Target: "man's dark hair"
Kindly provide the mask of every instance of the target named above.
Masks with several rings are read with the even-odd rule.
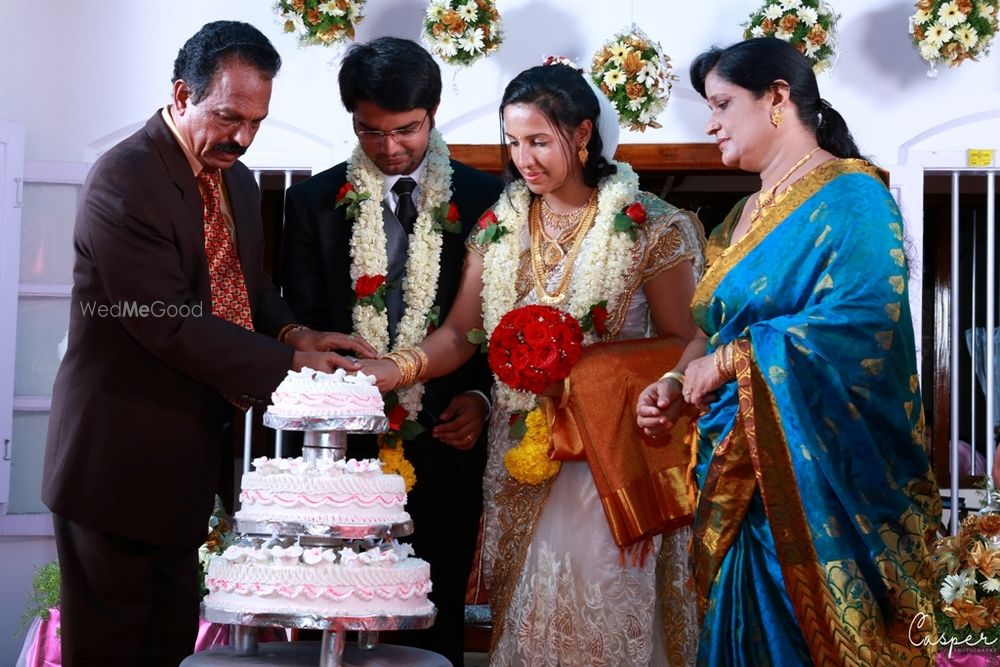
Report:
[[[427,51],[413,41],[392,37],[382,37],[363,44],[354,44],[344,59],[339,74],[339,84],[342,102],[347,110],[352,113],[356,110],[358,103],[364,101],[370,102],[388,111],[399,112],[422,108],[429,112],[439,105],[442,88],[440,70],[437,64]]]
[[[172,82],[183,79],[191,90],[191,101],[197,105],[208,93],[215,74],[222,62],[231,58],[253,66],[268,78],[273,78],[281,67],[281,58],[268,39],[256,28],[250,24],[234,21],[215,21],[205,25],[183,45],[175,61]]]

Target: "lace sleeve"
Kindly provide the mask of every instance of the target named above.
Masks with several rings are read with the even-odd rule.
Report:
[[[642,193],[640,199],[647,211],[647,221],[639,236],[643,259],[639,267],[643,283],[683,261],[691,261],[695,267],[696,276],[700,278],[704,269],[704,255],[706,244],[703,227],[695,213],[679,209],[648,193]]]

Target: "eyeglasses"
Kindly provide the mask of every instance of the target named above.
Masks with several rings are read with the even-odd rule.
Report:
[[[428,111],[422,120],[417,124],[389,131],[371,130],[361,130],[355,129],[355,134],[361,142],[369,144],[380,144],[384,138],[390,138],[397,142],[405,141],[413,137],[419,133],[430,115]]]

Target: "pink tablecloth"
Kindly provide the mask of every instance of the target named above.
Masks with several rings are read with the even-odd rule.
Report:
[[[49,609],[49,618],[45,620],[38,618],[30,626],[16,667],[61,667],[61,647],[59,637],[60,613],[58,608]],[[228,646],[232,626],[212,623],[200,619],[198,634],[194,649],[195,653],[217,646]],[[286,637],[283,630],[276,628],[262,628],[258,634],[258,640],[262,642],[275,641],[284,641]]]
[[[939,651],[936,657],[936,667],[1000,667],[1000,643],[994,647],[998,650],[982,649],[978,650],[972,649],[961,651],[957,649],[952,650],[950,658],[947,651]]]

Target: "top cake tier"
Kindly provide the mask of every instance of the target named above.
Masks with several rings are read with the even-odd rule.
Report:
[[[382,396],[375,385],[375,377],[360,373],[350,374],[341,369],[329,374],[304,367],[301,371],[290,371],[272,394],[272,403],[265,414],[265,424],[272,427],[293,430],[345,430],[359,432],[384,431],[387,424]]]

